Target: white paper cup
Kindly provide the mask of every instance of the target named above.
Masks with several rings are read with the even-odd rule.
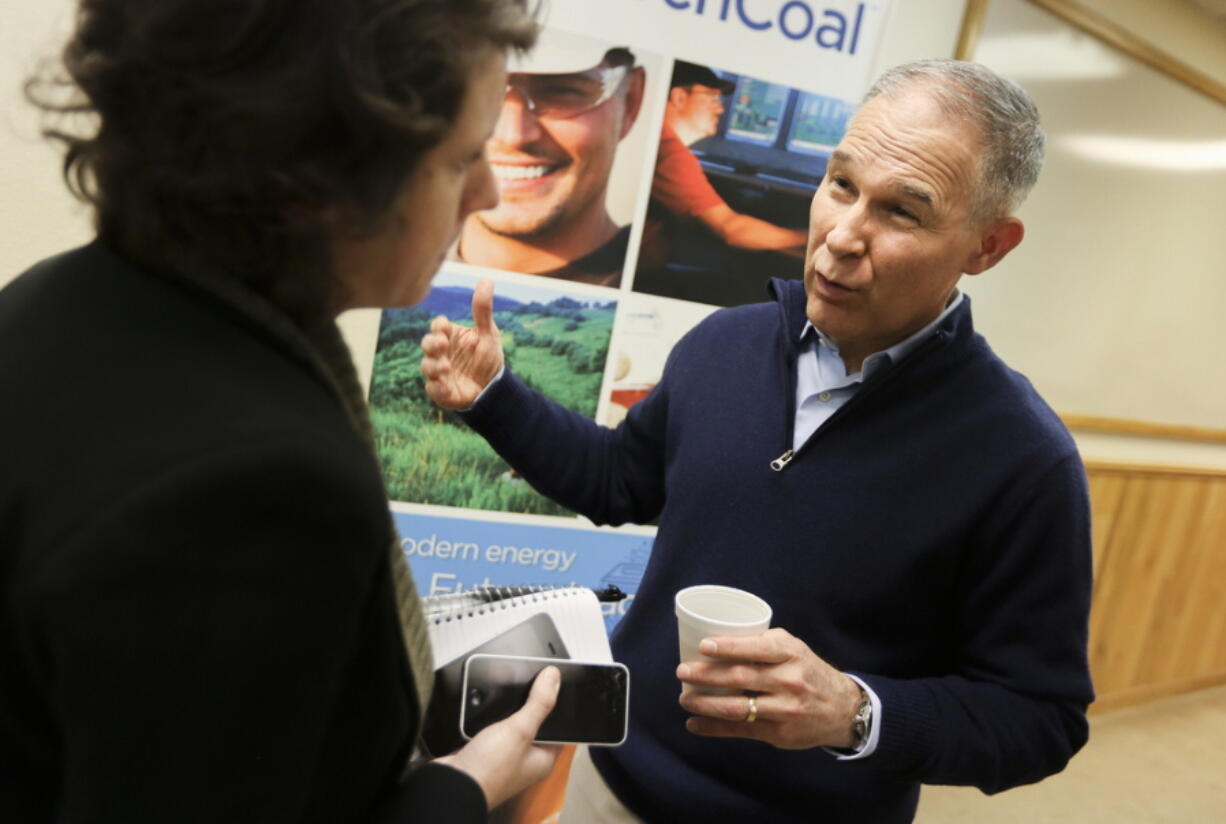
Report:
[[[675,598],[675,610],[678,621],[680,662],[710,659],[698,651],[699,644],[705,638],[713,636],[751,636],[761,634],[769,628],[772,612],[770,605],[761,598],[744,590],[718,585],[698,585],[677,591]],[[734,690],[684,684],[683,689],[715,694],[736,694]]]

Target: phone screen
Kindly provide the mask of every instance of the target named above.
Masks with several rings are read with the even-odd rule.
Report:
[[[624,665],[615,663],[598,663],[491,655],[474,655],[465,663],[464,704],[461,713],[461,727],[465,736],[470,738],[487,726],[508,717],[524,705],[535,677],[546,666],[557,666],[561,673],[561,684],[556,706],[543,723],[535,739],[540,742],[615,746],[623,742],[626,736],[628,712],[629,673]]]

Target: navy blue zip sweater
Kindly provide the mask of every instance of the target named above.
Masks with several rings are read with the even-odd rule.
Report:
[[[675,346],[659,386],[612,431],[533,393],[508,372],[465,417],[536,488],[601,525],[660,520],[653,552],[634,604],[613,634],[613,652],[632,669],[631,733],[624,747],[592,752],[601,775],[627,807],[648,821],[812,821],[886,824],[913,820],[921,783],[975,785],[989,794],[1058,772],[1088,738],[1084,711],[1093,698],[1086,653],[1091,577],[1089,510],[1084,470],[1068,432],[1023,376],[1009,369],[973,329],[968,298],[908,358],[877,375],[813,434],[781,472],[769,465],[791,446],[799,336],[805,322],[803,286],[774,280],[775,302],[717,311]],[[678,662],[673,593],[699,583],[734,585],[755,592],[772,604],[775,620],[835,667],[864,678],[883,700],[879,748],[862,761],[837,761],[827,750],[780,751],[758,741],[699,738],[685,731],[674,671]]]

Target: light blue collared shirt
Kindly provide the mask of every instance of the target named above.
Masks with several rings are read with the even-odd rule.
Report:
[[[871,354],[863,361],[860,371],[847,376],[844,363],[835,344],[811,323],[807,321],[800,337],[809,340],[808,348],[798,356],[797,370],[796,408],[792,447],[795,451],[830,417],[856,393],[864,381],[901,360],[934,332],[936,328],[962,301],[964,295],[958,290],[942,313],[934,320],[904,340],[884,350]],[[817,357],[809,357],[815,350]]]

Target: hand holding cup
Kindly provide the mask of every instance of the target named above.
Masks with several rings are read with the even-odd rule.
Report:
[[[680,590],[675,597],[675,610],[678,622],[680,661],[713,660],[699,652],[699,646],[704,638],[715,636],[747,636],[760,635],[769,628],[772,612],[770,605],[758,596],[737,588],[715,585],[698,585]],[[684,683],[683,692],[692,690],[713,694],[736,694],[735,690]]]

